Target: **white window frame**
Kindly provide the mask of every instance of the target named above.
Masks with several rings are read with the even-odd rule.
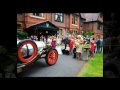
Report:
[[[20,28],[17,27],[17,31],[22,31],[22,24],[21,23],[17,23],[17,25],[20,25]]]
[[[44,14],[45,13],[41,13],[42,15],[43,16],[40,16],[36,15],[36,12],[34,16],[33,12],[30,16],[36,18],[41,19],[45,19]],[[39,14],[40,14],[40,13],[39,13]]]
[[[78,19],[77,21],[78,17],[76,15],[72,15],[72,25],[73,25],[77,26],[78,24]]]
[[[64,14],[62,13],[55,13],[55,21],[63,23],[64,21]],[[58,19],[58,15],[60,18],[60,22]]]

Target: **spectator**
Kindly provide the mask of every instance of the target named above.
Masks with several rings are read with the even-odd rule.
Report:
[[[74,40],[72,36],[70,38],[69,44],[70,50],[70,54],[72,54],[73,50]]]
[[[95,47],[94,52],[96,55],[97,51],[97,39],[95,39]]]
[[[82,46],[83,40],[83,39],[81,35],[78,35],[77,38],[76,42],[75,40],[76,52],[76,57],[79,61],[80,60],[82,59],[81,55],[82,57],[82,52],[83,44]]]
[[[70,48],[68,44],[67,45],[65,50],[65,54],[67,55],[71,54],[68,52],[70,52]]]
[[[78,38],[74,38],[74,42],[73,49],[73,55],[74,53],[73,58],[76,58],[76,43],[75,43],[77,39]]]
[[[34,40],[34,35],[31,35],[31,40]]]
[[[100,42],[100,52],[104,53],[103,52],[103,39],[101,37]]]
[[[64,43],[65,47],[66,50],[67,44],[69,44],[69,40],[67,36],[65,39],[64,38],[62,42]]]
[[[47,43],[51,44],[52,40],[51,36],[48,36]]]
[[[94,38],[93,38],[90,43],[90,57],[94,57],[94,47],[95,43]]]
[[[98,39],[96,43],[97,47],[97,53],[101,52],[100,51],[100,39]]]
[[[55,48],[56,46],[56,37],[54,35],[51,43],[52,48]]]

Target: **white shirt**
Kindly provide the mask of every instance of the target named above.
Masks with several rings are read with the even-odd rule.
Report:
[[[65,50],[69,50],[68,51],[71,49],[67,46]]]

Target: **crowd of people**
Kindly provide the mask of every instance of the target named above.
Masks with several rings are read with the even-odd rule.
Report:
[[[56,48],[57,49],[59,54],[72,55],[74,59],[75,58],[79,60],[83,59],[82,58],[82,54],[84,53],[84,48],[88,48],[89,53],[88,56],[89,57],[91,58],[92,56],[93,58],[96,53],[100,53],[103,52],[103,39],[101,38],[93,38],[93,36],[92,36],[88,38],[89,37],[84,37],[81,35],[75,35],[77,36],[69,35],[64,36],[60,35],[54,35],[52,36],[46,36],[48,37],[44,36],[41,36],[39,40],[39,41],[43,41],[46,45],[50,45],[52,48]],[[32,41],[33,40],[37,40],[37,36],[31,36]],[[88,47],[85,46],[88,45]]]

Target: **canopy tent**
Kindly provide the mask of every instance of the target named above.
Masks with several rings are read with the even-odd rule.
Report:
[[[43,35],[45,36],[50,35],[57,35],[57,33],[59,30],[59,28],[49,21],[44,21],[46,22],[42,22],[31,26],[25,29],[24,31],[28,33],[29,37],[31,35],[38,35],[36,36]]]

